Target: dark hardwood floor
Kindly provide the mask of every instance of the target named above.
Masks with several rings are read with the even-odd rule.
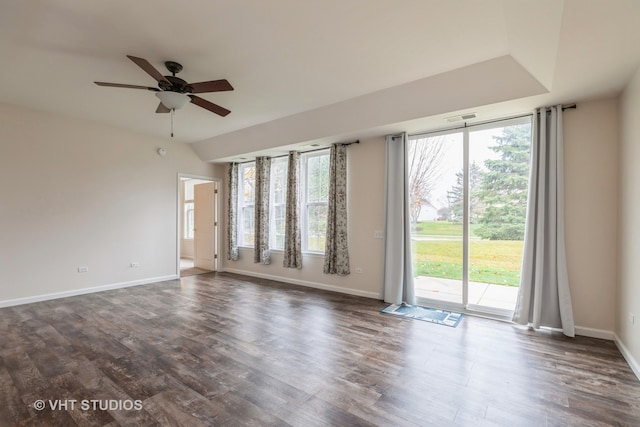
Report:
[[[0,426],[44,425],[140,425],[227,426],[243,425],[346,426],[372,425],[391,426],[640,426],[640,384],[612,342],[581,337],[572,340],[556,334],[534,332],[489,319],[466,317],[456,329],[379,313],[383,302],[224,273],[186,277],[173,281],[0,309]]]

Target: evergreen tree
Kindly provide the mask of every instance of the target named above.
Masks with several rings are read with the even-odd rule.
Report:
[[[479,200],[484,206],[484,211],[479,220],[480,225],[474,232],[483,239],[498,240],[524,240],[524,234],[528,188],[531,132],[531,128],[529,124],[505,127],[502,136],[494,137],[496,145],[490,148],[500,154],[501,158],[497,160],[485,160],[485,166],[487,170],[483,175],[478,196]]]
[[[482,203],[479,198],[478,194],[480,189],[480,185],[482,181],[482,169],[474,162],[472,162],[469,169],[470,212],[470,223],[476,223],[482,212]],[[456,183],[452,186],[451,190],[447,191],[447,197],[449,204],[449,211],[450,215],[449,220],[459,222],[463,221],[463,205],[464,171],[456,172]]]

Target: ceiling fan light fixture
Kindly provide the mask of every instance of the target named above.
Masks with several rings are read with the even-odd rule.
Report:
[[[159,92],[156,92],[156,96],[160,99],[161,103],[167,108],[173,110],[181,109],[190,99],[187,95],[175,92],[167,91],[163,91]]]

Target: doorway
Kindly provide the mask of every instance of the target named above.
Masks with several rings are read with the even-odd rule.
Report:
[[[178,245],[177,249],[178,259],[178,270],[180,277],[209,273],[218,270],[218,195],[219,181],[208,178],[180,175],[178,182],[179,187],[178,208]]]
[[[412,136],[409,140],[408,156],[410,175],[409,191],[411,196],[410,213],[412,229],[412,254],[416,294],[421,304],[463,311],[474,311],[500,317],[509,317],[514,310],[518,292],[523,249],[529,174],[531,130],[531,117],[524,117],[429,134]]]

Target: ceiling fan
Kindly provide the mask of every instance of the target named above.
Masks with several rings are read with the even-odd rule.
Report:
[[[184,69],[181,64],[173,61],[166,61],[165,66],[172,75],[164,76],[145,59],[128,55],[127,57],[158,82],[158,87],[152,87],[124,84],[101,82],[93,82],[97,85],[102,86],[149,90],[155,92],[160,101],[155,113],[168,113],[181,108],[188,102],[190,102],[202,108],[224,117],[230,113],[229,110],[193,94],[213,92],[230,91],[234,89],[226,79],[216,80],[194,83],[189,83],[175,75]]]

